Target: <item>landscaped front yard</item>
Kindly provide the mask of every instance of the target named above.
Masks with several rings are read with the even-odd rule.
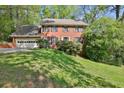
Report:
[[[4,54],[0,54],[0,87],[124,87],[124,75],[123,70],[124,72],[124,67],[118,67],[104,64],[92,62],[93,61],[88,60],[78,57],[71,56],[59,51],[50,49],[37,49],[39,50],[34,50],[31,52]]]

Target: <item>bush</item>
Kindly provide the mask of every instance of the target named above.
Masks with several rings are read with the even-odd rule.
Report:
[[[63,51],[68,54],[72,55],[76,55],[80,53],[82,49],[82,44],[80,43],[78,43],[70,41],[58,41],[57,44],[57,49],[61,51]]]
[[[50,45],[48,40],[46,39],[39,39],[38,42],[39,48],[49,48]]]
[[[123,64],[124,60],[124,36],[123,38],[124,32],[124,25],[121,23],[108,18],[102,18],[96,21],[86,29],[84,36],[85,40],[84,41],[84,48],[86,57],[87,57],[92,60],[98,61],[99,62],[103,62],[108,64],[119,65],[119,66]]]

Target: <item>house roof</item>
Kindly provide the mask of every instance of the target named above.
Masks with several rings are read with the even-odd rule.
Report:
[[[69,19],[50,19],[46,18],[48,19],[43,19],[41,24],[47,26],[52,26],[50,25],[55,26],[88,26],[88,24],[82,21],[75,20]]]
[[[19,26],[14,33],[11,34],[11,37],[18,36],[27,36],[25,37],[30,36],[38,35],[39,31],[40,28],[38,26],[32,25],[21,25],[23,26]]]
[[[27,38],[31,38],[29,37],[34,38],[40,38],[42,36],[38,35],[12,35],[9,37],[18,37]]]

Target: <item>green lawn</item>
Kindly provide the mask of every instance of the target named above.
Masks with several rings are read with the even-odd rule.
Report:
[[[92,62],[93,61],[88,60],[78,57],[71,56],[59,51],[54,50],[50,49],[41,49],[37,50],[33,50],[32,52],[22,53],[2,54],[0,54],[0,87],[124,87],[124,75],[123,70],[124,72],[124,67],[118,67],[104,64]]]

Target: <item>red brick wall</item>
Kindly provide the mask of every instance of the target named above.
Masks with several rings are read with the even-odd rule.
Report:
[[[7,43],[5,44],[0,44],[0,48],[15,48],[17,46],[15,46],[11,43]]]
[[[68,36],[66,37],[70,37],[70,40],[73,40],[73,38],[78,37],[80,37],[82,33],[83,32],[77,32],[75,31],[75,27],[68,27],[68,32],[63,32],[63,28],[62,27],[58,27],[58,31],[56,32],[52,32],[50,27],[50,31],[48,32],[44,32],[41,34],[45,34],[47,36],[55,36],[59,38],[62,38]]]

